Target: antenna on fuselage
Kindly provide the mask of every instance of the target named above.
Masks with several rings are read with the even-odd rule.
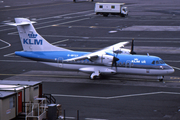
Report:
[[[147,53],[147,56],[149,56],[149,53]]]

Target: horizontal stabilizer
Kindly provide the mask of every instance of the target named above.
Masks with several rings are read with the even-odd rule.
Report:
[[[15,23],[6,23],[7,25],[16,26],[20,26],[32,24],[37,22],[33,21],[29,21],[31,22],[27,22]]]

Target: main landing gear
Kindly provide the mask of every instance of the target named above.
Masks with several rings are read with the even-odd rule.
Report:
[[[93,80],[97,77],[101,76],[100,75],[100,72],[98,71],[96,71],[90,75],[90,79]]]

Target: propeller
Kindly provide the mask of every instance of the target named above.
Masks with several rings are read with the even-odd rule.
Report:
[[[114,56],[113,59],[111,67],[115,66],[117,72],[117,62],[116,61],[120,60],[118,58]]]
[[[134,39],[133,37],[131,44],[131,49],[130,54],[136,54],[136,52],[134,52]]]
[[[116,61],[120,60],[117,58],[118,54],[118,52],[116,51],[114,51],[114,46],[113,49],[113,57],[114,55],[111,67],[115,66],[117,72],[117,65]]]

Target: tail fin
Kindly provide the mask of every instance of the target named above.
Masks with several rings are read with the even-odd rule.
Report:
[[[47,41],[41,36],[37,33],[33,25],[32,24],[32,23],[36,23],[29,20],[30,19],[22,18],[15,18],[15,22],[17,23],[13,24],[9,24],[12,25],[17,26],[17,27],[19,34],[22,46],[24,51],[70,51],[70,50],[55,46],[51,44]]]

